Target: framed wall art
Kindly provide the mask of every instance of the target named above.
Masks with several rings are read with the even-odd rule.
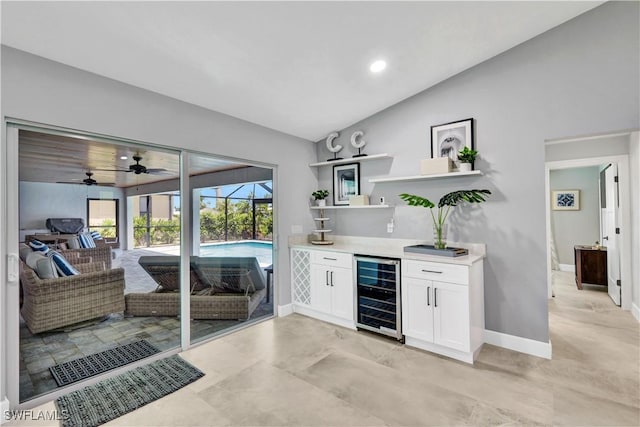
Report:
[[[333,204],[337,206],[340,205],[349,205],[349,196],[360,194],[360,182],[359,163],[353,163],[351,164],[337,165],[333,166]]]
[[[473,117],[468,119],[437,125],[431,127],[431,158],[448,157],[455,163],[457,169],[459,163],[457,155],[465,146],[470,149],[474,149]]]
[[[552,192],[552,210],[580,210],[580,190],[556,190]]]

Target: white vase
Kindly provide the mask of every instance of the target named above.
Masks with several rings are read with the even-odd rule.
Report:
[[[470,163],[465,163],[461,162],[460,164],[459,162],[458,168],[460,172],[470,172],[472,169],[472,164]]]
[[[320,207],[325,207],[326,205],[326,200],[324,199],[319,200],[315,201],[317,202],[317,206]]]

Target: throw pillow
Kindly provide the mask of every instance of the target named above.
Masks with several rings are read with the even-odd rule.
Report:
[[[74,267],[69,262],[66,258],[57,251],[51,250],[48,255],[53,261],[60,276],[68,276],[77,275],[81,273]]]
[[[49,250],[48,246],[42,242],[38,240],[33,240],[29,242],[29,245],[33,251],[37,251],[43,253],[41,254],[46,254]]]
[[[71,249],[80,249],[81,247],[79,238],[77,236],[67,240],[67,244],[70,250]]]
[[[52,258],[46,257],[41,258],[43,259],[38,259],[36,263],[36,267],[35,271],[40,279],[53,279],[59,277],[57,270]]]
[[[92,237],[90,233],[83,233],[79,235],[80,243],[81,247],[84,248],[95,248],[96,246],[95,242]]]
[[[90,234],[94,241],[95,240],[102,240],[103,238],[99,232],[97,231],[91,231]]]
[[[19,255],[20,259],[24,262],[26,262],[26,258],[29,254],[33,252],[33,250],[27,245],[23,243],[21,243],[19,249]]]
[[[28,254],[25,260],[25,262],[32,270],[36,271],[37,269],[37,262],[38,260],[46,258],[47,257],[40,252],[38,251],[32,251],[32,252]]]

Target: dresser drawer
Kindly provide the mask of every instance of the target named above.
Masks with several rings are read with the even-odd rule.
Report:
[[[319,264],[333,267],[352,268],[353,266],[353,258],[352,254],[347,253],[324,251],[310,250],[311,256],[311,264]]]
[[[469,281],[469,271],[467,266],[433,262],[426,261],[404,260],[402,262],[404,276],[415,278],[440,281],[459,284],[468,285]]]

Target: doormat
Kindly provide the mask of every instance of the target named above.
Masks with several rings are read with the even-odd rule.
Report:
[[[126,365],[150,356],[159,353],[159,350],[145,340],[140,340],[129,344],[124,345],[98,353],[76,359],[53,366],[49,368],[52,375],[59,387],[74,383],[85,379]]]
[[[204,373],[179,357],[175,355],[132,370],[60,397],[54,401],[64,427],[91,427],[103,424],[141,407],[155,400],[172,393],[204,376]]]

